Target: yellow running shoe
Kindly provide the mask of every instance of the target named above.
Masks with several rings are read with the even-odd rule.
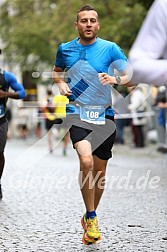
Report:
[[[84,215],[81,219],[81,224],[84,230],[84,233],[82,238],[82,242],[87,245],[90,245],[96,242],[96,241],[93,240],[95,239],[91,239],[87,236],[86,229],[86,214],[84,214]]]
[[[85,213],[81,219],[81,224],[84,230],[85,230],[86,226],[86,215]]]
[[[84,233],[82,241],[90,244],[94,243],[99,240],[101,240],[101,236],[99,231],[97,217],[91,218],[90,218],[86,220],[86,216],[85,213],[82,219],[81,218],[81,223],[84,230]]]
[[[94,244],[97,242],[87,236],[87,234],[85,230],[82,238],[82,241],[85,245],[89,245]]]

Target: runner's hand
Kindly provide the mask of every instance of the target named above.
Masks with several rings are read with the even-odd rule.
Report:
[[[99,80],[102,84],[103,85],[107,85],[108,84],[113,85],[117,82],[116,81],[114,76],[111,76],[106,73],[100,73],[98,74]]]
[[[7,97],[6,94],[7,93],[1,90],[0,91],[0,98],[3,98]]]
[[[68,96],[72,95],[72,92],[68,86],[65,82],[60,83],[58,84],[59,90],[61,95]]]

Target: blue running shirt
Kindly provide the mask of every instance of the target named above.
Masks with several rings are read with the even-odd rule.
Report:
[[[66,43],[62,43],[59,47],[57,53],[55,64],[55,66],[60,68],[67,72],[68,80],[68,86],[72,91],[72,95],[68,97],[71,102],[87,105],[102,105],[106,107],[106,115],[114,116],[114,111],[112,107],[110,107],[112,103],[111,94],[111,86],[109,85],[103,86],[100,82],[98,78],[98,73],[104,72],[114,76],[114,69],[117,69],[117,71],[121,72],[125,70],[127,66],[127,59],[125,55],[119,46],[113,42],[107,41],[97,37],[96,41],[92,44],[88,45],[83,45],[78,42],[78,38]],[[78,110],[76,106],[72,104],[67,104],[67,113],[78,113]]]

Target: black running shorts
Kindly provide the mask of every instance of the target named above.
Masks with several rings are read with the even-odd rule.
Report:
[[[97,125],[83,121],[81,121],[78,115],[69,115],[67,120],[68,122],[68,126],[70,133],[70,137],[72,141],[74,149],[75,142],[76,143],[82,140],[88,140],[91,144],[92,150],[92,154],[103,160],[107,160],[111,158],[112,156],[112,149],[116,135],[116,127],[114,121],[114,117],[110,116],[106,116],[106,121],[105,125]]]
[[[5,118],[2,123],[1,121],[3,120],[0,118],[0,152],[3,153],[4,151],[7,139],[8,124]]]

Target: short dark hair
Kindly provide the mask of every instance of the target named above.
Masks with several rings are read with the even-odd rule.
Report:
[[[92,10],[96,12],[97,14],[97,18],[98,16],[98,15],[97,11],[94,9],[95,8],[89,5],[85,5],[79,9],[77,15],[77,22],[79,18],[79,13],[83,11],[91,11]]]

